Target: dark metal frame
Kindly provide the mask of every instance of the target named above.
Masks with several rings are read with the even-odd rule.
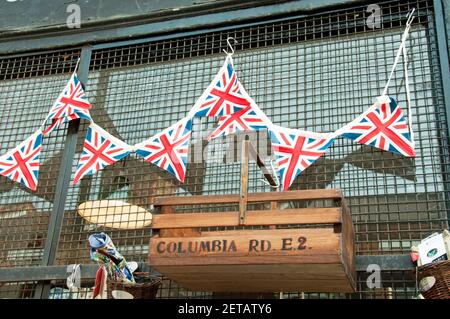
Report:
[[[50,266],[55,263],[58,246],[65,210],[65,205],[71,178],[71,164],[75,156],[76,150],[77,136],[80,124],[80,119],[69,122],[66,138],[65,146],[63,151],[60,172],[57,181],[53,207],[50,218],[44,250],[42,262],[42,266]],[[87,83],[92,50],[90,46],[86,46],[82,48],[78,70],[78,75],[80,80],[83,84]],[[35,298],[43,298],[48,297],[51,283],[44,281],[39,283],[35,293]]]
[[[448,136],[450,136],[450,91],[445,88],[450,88],[450,78],[449,49],[447,41],[446,30],[442,0],[433,0],[435,15],[436,34],[439,53],[439,60],[442,85],[444,98],[444,103],[446,107],[446,116],[447,122]],[[447,144],[443,147],[449,147],[450,141],[447,141]],[[450,210],[448,213],[448,220],[450,224]],[[446,180],[446,185],[450,183],[450,181]],[[446,202],[450,201],[448,197]],[[443,178],[446,178],[445,173]]]
[[[0,271],[0,282],[46,281],[48,283],[52,280],[64,280],[68,277],[67,266],[47,266],[45,267],[37,266],[35,267],[23,267],[5,268]],[[381,255],[377,256],[356,256],[356,270],[365,273],[369,265],[376,264],[380,266],[382,270],[389,271],[411,271],[415,269],[414,265],[412,264],[408,255]],[[96,264],[81,264],[81,279],[86,280],[91,280],[95,278],[95,274],[98,268]],[[144,271],[153,271],[146,263],[139,263],[139,270]]]

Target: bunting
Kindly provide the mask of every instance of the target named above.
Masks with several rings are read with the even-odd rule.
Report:
[[[257,131],[271,127],[272,124],[268,117],[264,114],[252,99],[249,98],[251,104],[241,109],[230,115],[225,115],[220,117],[217,126],[212,133],[208,137],[208,141],[215,138],[232,134],[242,131]]]
[[[50,120],[51,124],[43,132],[44,136],[50,133],[62,124],[75,119],[81,118],[92,121],[89,111],[92,107],[85,94],[82,84],[79,80],[75,71],[69,81],[57,99],[52,106],[44,123]]]
[[[328,148],[333,142],[335,137],[334,134],[320,134],[312,132],[296,130],[278,126],[274,126],[269,131],[273,151],[276,157],[276,162],[281,179],[282,190],[287,190],[291,185],[297,176],[308,167],[314,163],[317,159],[325,153]]]
[[[193,115],[197,117],[212,117],[217,116],[230,115],[241,109],[250,105],[250,101],[246,93],[238,80],[233,64],[231,55],[228,55],[222,67],[206,90],[194,105],[189,116]]]
[[[0,157],[0,174],[32,190],[36,190],[37,188],[39,171],[39,159],[42,143],[42,131],[38,130],[15,148]]]
[[[387,151],[409,157],[415,157],[414,145],[411,138],[405,116],[395,100],[391,97],[385,96],[380,96],[374,104],[374,105],[356,119],[335,133],[346,138],[352,139],[361,144],[367,145]]]
[[[179,181],[184,182],[187,163],[188,149],[191,135],[192,125],[192,119],[188,118],[185,118],[171,126],[160,133],[139,144],[135,145],[136,153],[141,156],[144,157],[145,161],[152,163],[176,177]]]
[[[77,184],[82,177],[96,172],[124,158],[133,152],[173,175],[182,183],[185,179],[189,145],[192,132],[192,117],[218,117],[218,125],[209,136],[208,140],[242,131],[254,131],[268,129],[281,180],[283,190],[287,190],[298,175],[324,154],[338,135],[363,144],[408,157],[415,157],[413,136],[410,94],[408,85],[407,72],[405,73],[408,111],[408,122],[396,100],[386,95],[389,84],[402,52],[403,52],[405,65],[407,61],[405,46],[407,37],[413,18],[411,13],[388,81],[382,94],[370,108],[353,121],[333,133],[323,134],[275,126],[245,90],[238,78],[233,65],[232,54],[228,54],[223,65],[210,84],[191,109],[188,116],[143,142],[133,147],[111,135],[93,122],[89,111],[92,107],[85,94],[83,86],[79,80],[76,71],[72,74],[69,81],[52,106],[42,127],[18,146],[0,157],[0,174],[33,190],[37,188],[39,169],[39,158],[43,136],[50,133],[61,125],[74,119],[85,119],[91,122],[87,132],[82,153],[78,165],[73,184]],[[52,123],[42,131],[47,121]]]
[[[94,123],[91,123],[88,129],[84,143],[83,149],[74,178],[73,185],[77,184],[82,177],[86,175],[91,175],[104,168],[128,156],[133,149],[132,147],[113,136]]]

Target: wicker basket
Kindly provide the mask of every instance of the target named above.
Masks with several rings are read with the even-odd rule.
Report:
[[[431,276],[435,277],[436,281],[433,287],[427,291],[421,293],[425,299],[450,299],[450,260],[425,265],[418,268],[418,281],[426,277]]]
[[[128,283],[120,282],[109,280],[107,282],[107,299],[114,299],[112,292],[115,290],[124,291],[131,294],[135,299],[155,299],[158,290],[161,284],[161,278],[144,272],[134,272],[134,276],[136,283]]]

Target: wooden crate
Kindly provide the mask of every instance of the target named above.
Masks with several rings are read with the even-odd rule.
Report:
[[[152,226],[154,234],[150,241],[149,262],[156,270],[192,291],[231,292],[286,292],[291,291],[314,292],[354,292],[355,287],[354,244],[354,230],[349,212],[340,190],[310,190],[248,194],[247,204],[258,204],[265,209],[245,211],[244,220],[240,212],[176,213],[175,206],[218,204],[236,205],[241,200],[239,195],[192,196],[186,197],[163,197],[155,199],[155,207],[159,209],[161,214],[154,214]],[[283,209],[283,202],[299,202],[296,208]]]

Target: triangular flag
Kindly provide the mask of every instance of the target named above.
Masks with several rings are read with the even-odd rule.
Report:
[[[91,123],[88,128],[82,152],[75,175],[73,184],[75,185],[83,176],[95,174],[98,171],[128,156],[133,149],[132,147],[110,134],[94,123]]]
[[[412,141],[405,116],[395,100],[391,97],[385,96],[380,96],[377,100],[370,108],[356,119],[334,133],[353,140],[359,143],[402,155],[409,157],[415,157],[414,145]]]
[[[77,74],[74,71],[69,81],[51,108],[45,122],[51,119],[51,124],[43,132],[45,136],[56,129],[62,124],[75,119],[81,118],[92,121],[89,111],[92,107],[86,96],[82,85],[78,78]]]
[[[312,132],[296,130],[277,126],[273,126],[269,131],[273,151],[276,157],[276,161],[281,179],[281,183],[283,190],[287,190],[291,185],[297,176],[308,167],[313,164],[316,160],[326,152],[327,148],[331,145],[335,138],[334,134],[321,134]]]
[[[206,116],[210,117],[228,115],[235,113],[238,110],[246,107],[250,105],[250,101],[247,99],[248,95],[243,91],[236,74],[230,54],[226,59],[222,67],[208,87],[194,105],[188,116],[204,117]]]
[[[135,145],[136,153],[141,156],[144,157],[145,161],[152,163],[174,175],[179,181],[184,182],[186,170],[189,144],[192,130],[192,118],[184,118],[170,127],[139,144]]]
[[[42,140],[42,134],[41,130],[38,130],[15,148],[0,157],[0,174],[16,182],[20,183],[30,189],[35,190],[37,189],[39,170],[39,158],[41,150]]]
[[[251,104],[243,108],[238,110],[233,114],[221,116],[219,119],[216,129],[209,135],[208,140],[242,131],[256,131],[268,128],[273,125],[269,118],[265,114],[250,97],[242,87],[241,91],[251,103]]]

